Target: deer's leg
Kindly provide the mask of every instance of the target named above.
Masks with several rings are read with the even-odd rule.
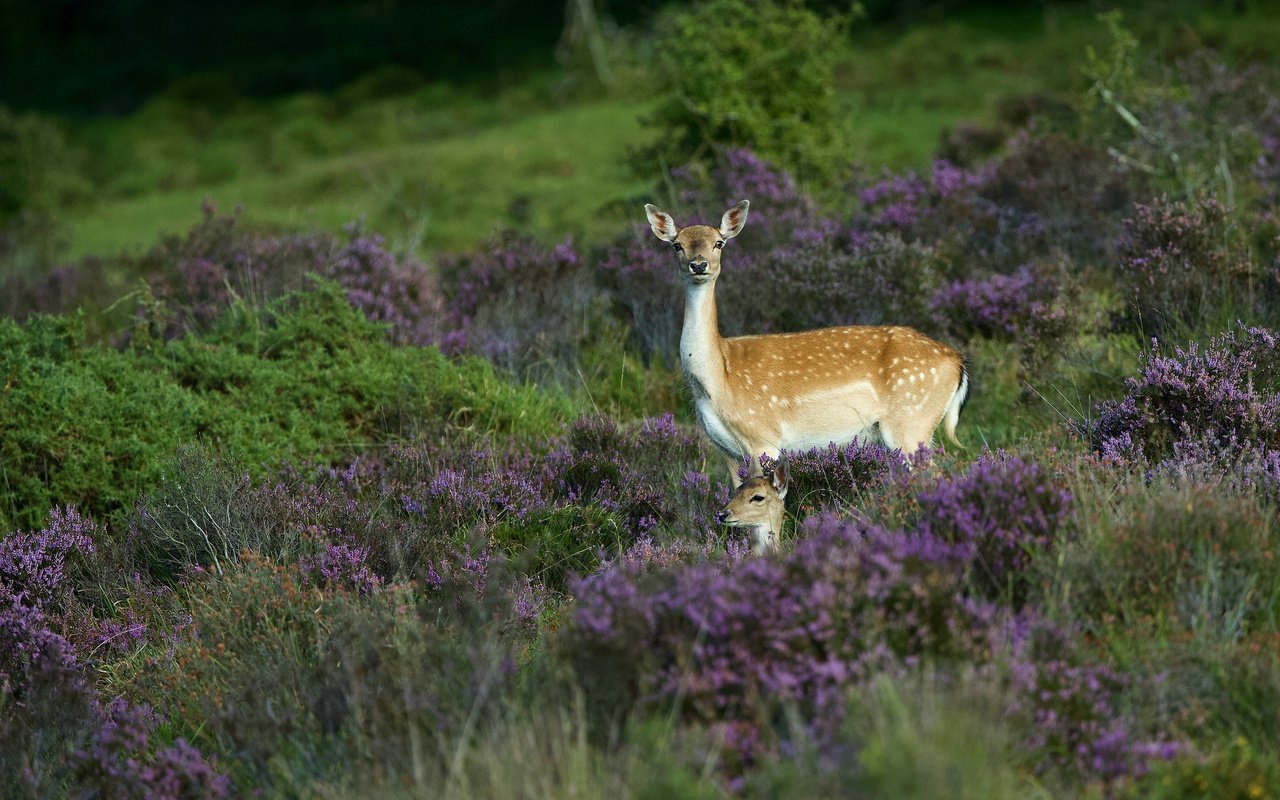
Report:
[[[733,492],[736,492],[743,482],[743,480],[739,475],[738,471],[741,464],[741,460],[735,457],[725,456],[725,461],[729,474]]]
[[[887,447],[900,449],[910,465],[910,459],[916,455],[922,446],[931,448],[933,439],[933,432],[940,420],[928,424],[922,424],[918,422],[900,422],[892,427],[882,426],[882,437]]]

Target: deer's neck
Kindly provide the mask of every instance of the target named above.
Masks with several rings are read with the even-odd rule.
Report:
[[[681,364],[691,380],[695,394],[709,395],[717,393],[725,384],[726,368],[721,336],[719,331],[715,297],[715,282],[711,281],[700,285],[689,285],[686,290],[686,303],[683,327],[680,342],[680,352]]]

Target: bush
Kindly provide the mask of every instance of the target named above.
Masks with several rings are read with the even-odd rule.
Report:
[[[160,348],[119,351],[83,343],[83,331],[74,319],[40,317],[24,326],[0,320],[0,374],[11,388],[0,396],[0,446],[7,488],[0,523],[8,527],[38,524],[45,510],[56,503],[70,503],[95,516],[109,516],[127,507],[144,488],[158,484],[164,459],[180,444],[202,438],[222,448],[256,475],[267,465],[335,459],[361,449],[361,443],[420,431],[471,426],[520,435],[545,433],[570,415],[571,404],[563,395],[514,386],[499,379],[488,365],[476,359],[449,361],[433,348],[392,347],[384,341],[380,330],[347,304],[340,289],[331,284],[283,298],[260,312],[228,313],[205,338],[189,336]]]
[[[953,282],[936,292],[931,300],[931,306],[945,317],[952,334],[964,340],[979,335],[1016,344],[1024,360],[1033,364],[1042,363],[1060,352],[1069,333],[1075,333],[1075,320],[1067,308],[1072,305],[1069,291],[1059,283],[1059,270],[1049,266],[1023,266],[1010,275],[996,275]]]
[[[980,457],[963,475],[943,478],[915,490],[918,513],[914,528],[957,546],[970,562],[971,579],[980,594],[1020,605],[1027,600],[1033,577],[1028,569],[1033,561],[1057,546],[1073,527],[1075,508],[1073,494],[1051,478],[1039,464],[1004,453]]]
[[[1078,425],[1098,454],[1123,464],[1156,465],[1174,456],[1180,448],[1195,447],[1206,454],[1236,457],[1251,451],[1264,458],[1280,448],[1280,340],[1268,329],[1242,326],[1211,339],[1207,346],[1176,347],[1170,356],[1154,351],[1145,356],[1139,376],[1126,379],[1124,398],[1098,404],[1094,418]]]
[[[321,587],[295,568],[250,555],[219,575],[193,576],[181,589],[199,635],[180,641],[172,654],[152,653],[148,667],[136,676],[134,690],[168,715],[176,732],[198,734],[222,752],[236,752],[233,774],[239,791],[339,779],[344,774],[366,779],[376,774],[406,778],[442,763],[442,743],[458,741],[471,726],[490,718],[512,689],[512,640],[500,638],[491,627],[511,613],[512,603],[497,580],[421,591],[403,584],[365,592],[335,584]]]
[[[521,373],[559,368],[559,377],[574,373],[582,355],[609,328],[604,300],[593,278],[568,240],[549,249],[530,237],[509,234],[483,246],[476,254],[444,258],[440,265],[441,287],[448,300],[448,321],[440,343],[447,353],[467,352],[482,355],[501,367]]]
[[[710,159],[714,146],[752,146],[761,155],[785,165],[807,179],[824,180],[844,151],[831,75],[843,43],[846,19],[839,17],[825,19],[799,4],[757,0],[712,0],[673,14],[660,25],[655,68],[651,83],[659,88],[661,101],[649,123],[659,130],[659,140],[643,155],[644,171],[651,174],[654,166]]]
[[[852,442],[843,446],[836,445],[788,454],[788,502],[795,508],[808,513],[820,510],[842,510],[850,506],[858,507],[858,498],[874,494],[903,473],[907,463],[901,451],[890,449],[880,444]]]
[[[64,265],[32,277],[16,278],[2,287],[12,300],[11,315],[21,320],[33,312],[65,313],[83,309],[89,314],[90,331],[100,334],[118,329],[122,323],[105,319],[104,303],[144,282],[135,335],[140,325],[155,337],[170,340],[187,333],[206,334],[227,311],[242,306],[259,308],[290,292],[306,289],[312,275],[332,280],[342,287],[349,302],[372,322],[385,326],[387,338],[397,344],[425,345],[436,341],[443,306],[433,281],[422,262],[393,255],[379,236],[364,234],[357,225],[348,226],[345,241],[326,233],[266,235],[243,228],[238,213],[220,216],[212,204],[204,204],[204,218],[183,236],[168,236],[139,257],[88,258],[75,265]]]
[[[1150,205],[1136,205],[1133,217],[1125,221],[1126,233],[1120,259],[1120,281],[1128,304],[1129,326],[1138,332],[1160,335],[1193,328],[1206,322],[1221,324],[1240,314],[1252,316],[1257,298],[1258,269],[1251,261],[1241,234],[1226,208],[1215,200],[1173,201],[1166,198]]]
[[[1131,680],[1108,665],[1091,662],[1078,651],[1074,642],[1052,626],[1033,625],[1028,635],[1003,666],[1015,699],[1007,713],[1020,722],[1026,734],[1023,744],[1029,754],[1034,754],[1033,768],[1040,774],[1059,771],[1078,779],[1121,787],[1127,779],[1145,774],[1153,763],[1169,760],[1186,749],[1184,744],[1169,740],[1144,738],[1133,717],[1116,707]]]
[[[1090,536],[1064,547],[1056,580],[1066,594],[1073,618],[1094,631],[1114,624],[1132,632],[1146,628],[1173,634],[1194,631],[1231,641],[1269,629],[1280,608],[1280,582],[1273,578],[1276,551],[1274,515],[1250,496],[1232,496],[1221,488],[1189,480],[1158,477],[1151,483],[1132,481],[1117,489],[1108,482],[1109,508],[1089,523]]]
[[[857,228],[895,232],[907,240],[938,248],[949,264],[952,278],[960,279],[983,276],[991,271],[1007,274],[1031,261],[1064,256],[1086,264],[1110,257],[1118,230],[1118,215],[1127,209],[1140,183],[1116,165],[1103,152],[1058,135],[1021,132],[1009,140],[1004,154],[981,167],[964,170],[944,160],[935,161],[927,176],[908,172],[855,187],[860,207],[856,220]]]
[[[1251,800],[1274,796],[1280,791],[1280,760],[1239,735],[1225,745],[1214,749],[1203,756],[1187,755],[1155,768],[1148,776],[1136,783],[1125,796],[1153,800],[1179,800],[1208,797],[1224,800]]]
[[[990,614],[981,605],[960,599],[961,569],[953,547],[926,534],[914,535],[862,527],[828,517],[812,521],[794,552],[780,560],[756,559],[703,562],[655,570],[638,563],[621,563],[575,583],[573,589],[578,601],[561,641],[561,652],[571,662],[598,714],[621,713],[636,703],[649,708],[673,704],[685,717],[719,730],[737,768],[775,750],[780,732],[775,724],[781,707],[794,705],[814,736],[823,738],[839,726],[837,699],[843,686],[869,677],[888,667],[925,659],[973,658],[983,651]]]
[[[6,266],[0,273],[0,282],[47,266],[64,244],[58,213],[67,205],[86,196],[90,187],[83,177],[83,154],[68,144],[62,130],[51,120],[35,114],[19,114],[0,104],[0,263]],[[7,298],[0,308],[0,312],[8,313],[20,307]]]

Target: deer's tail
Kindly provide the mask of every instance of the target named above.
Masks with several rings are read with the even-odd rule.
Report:
[[[944,413],[943,422],[944,433],[948,440],[960,448],[964,447],[956,437],[955,432],[960,415],[968,400],[970,388],[970,379],[967,367],[967,360],[961,364],[960,378],[957,387],[950,400]]]

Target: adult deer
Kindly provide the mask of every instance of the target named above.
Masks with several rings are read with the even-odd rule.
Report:
[[[718,327],[715,290],[724,245],[743,230],[750,204],[744,199],[724,213],[719,228],[700,224],[678,229],[672,217],[651,204],[644,206],[654,235],[673,246],[687,294],[680,344],[680,360],[690,386],[701,428],[727,459],[735,490],[741,483],[736,470],[743,457],[751,458],[751,475],[760,475],[759,455],[777,457],[781,449],[799,450],[878,437],[885,445],[910,454],[929,441],[940,422],[949,440],[958,445],[954,431],[970,387],[963,357],[953,349],[910,328],[897,326],[844,326],[804,332],[722,338]]]
[[[752,529],[752,551],[757,554],[778,551],[785,510],[785,501],[788,485],[788,467],[784,456],[780,456],[773,466],[760,477],[750,477],[741,484],[726,506],[717,513],[716,520],[730,527],[748,528]]]

